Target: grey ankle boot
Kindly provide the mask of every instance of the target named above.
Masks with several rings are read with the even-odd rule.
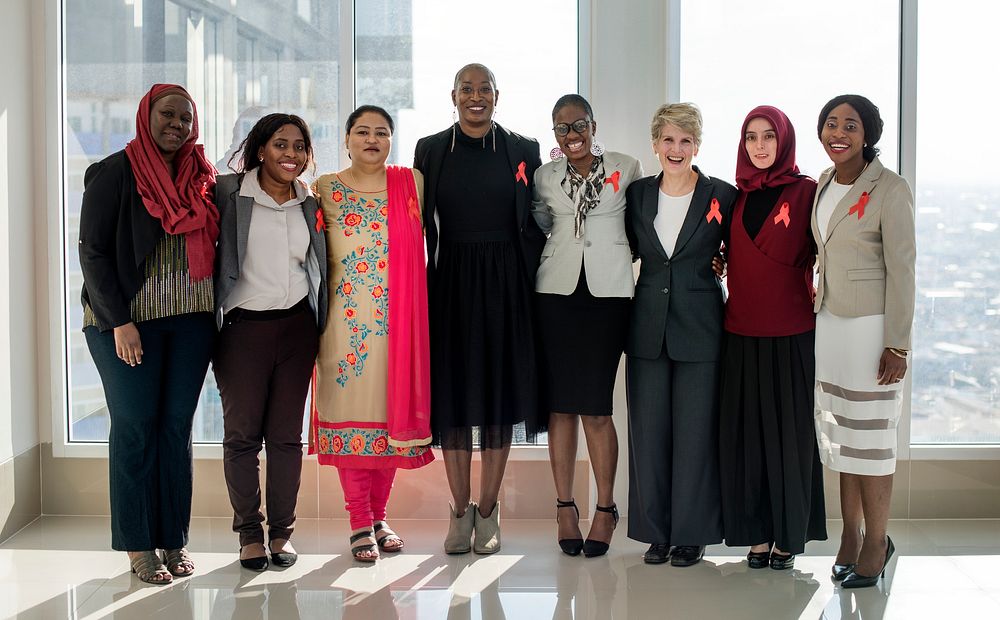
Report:
[[[501,547],[500,522],[500,506],[498,501],[494,507],[491,513],[488,517],[482,517],[479,512],[478,507],[475,511],[475,533],[474,552],[477,554],[491,554],[500,551]]]
[[[470,501],[464,513],[461,517],[456,516],[456,509],[449,503],[450,513],[449,530],[444,543],[444,549],[447,554],[459,554],[468,553],[471,549],[471,539],[474,527],[475,515],[479,512],[476,504]]]

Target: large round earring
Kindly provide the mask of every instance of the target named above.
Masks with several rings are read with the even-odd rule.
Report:
[[[556,147],[550,150],[549,156],[552,161],[557,161],[565,156],[564,152],[558,147]]]
[[[605,152],[605,147],[602,143],[595,139],[592,142],[590,149],[591,154],[596,157],[602,156]]]

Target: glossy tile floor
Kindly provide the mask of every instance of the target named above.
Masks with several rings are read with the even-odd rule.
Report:
[[[741,549],[710,547],[705,561],[691,569],[644,565],[640,557],[646,546],[627,539],[622,526],[608,556],[596,559],[570,558],[557,552],[553,521],[506,521],[503,552],[489,557],[444,555],[439,547],[447,526],[444,521],[396,520],[393,525],[406,539],[406,551],[369,566],[356,563],[346,554],[348,526],[345,520],[300,520],[294,540],[301,555],[295,567],[256,574],[241,569],[236,559],[236,540],[226,519],[194,519],[190,540],[199,572],[165,587],[144,585],[130,574],[125,554],[109,551],[109,522],[107,518],[43,517],[0,546],[0,617],[35,618],[119,618],[184,620],[194,618],[454,619],[707,618],[947,618],[1000,618],[1000,521],[893,521],[889,529],[899,551],[879,587],[852,591],[839,589],[828,577],[835,546],[832,542],[812,543],[791,572],[747,569]],[[831,540],[839,539],[840,522],[830,521]]]

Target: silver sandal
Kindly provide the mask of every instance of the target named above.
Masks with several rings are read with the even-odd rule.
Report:
[[[195,571],[195,566],[192,558],[185,547],[177,549],[163,550],[163,562],[166,566],[167,570],[175,577],[184,577],[192,575]],[[182,569],[185,565],[190,568],[186,571]]]
[[[143,582],[155,585],[166,585],[172,583],[172,578],[171,574],[161,561],[160,557],[153,551],[144,551],[133,557],[129,557],[131,570]]]

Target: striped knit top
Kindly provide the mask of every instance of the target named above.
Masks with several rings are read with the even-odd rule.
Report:
[[[145,281],[130,303],[131,318],[135,323],[189,313],[214,311],[212,276],[196,282],[190,281],[185,236],[165,234],[145,261],[144,268]],[[83,327],[97,326],[96,319],[89,305],[84,305]]]

